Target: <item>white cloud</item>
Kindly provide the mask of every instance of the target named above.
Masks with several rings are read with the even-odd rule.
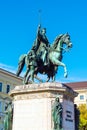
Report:
[[[0,68],[4,69],[11,72],[15,73],[17,68],[15,68],[15,67],[4,64],[0,63]]]
[[[6,70],[15,74],[16,74],[17,68],[13,66],[5,65],[7,64],[0,63],[0,68]],[[20,76],[22,76],[26,73],[24,71],[23,71]]]
[[[5,65],[7,64],[0,63],[0,68],[8,71],[12,73],[16,74],[17,70],[17,68],[13,66]],[[23,77],[25,73],[25,70],[23,70],[20,75],[21,76]]]

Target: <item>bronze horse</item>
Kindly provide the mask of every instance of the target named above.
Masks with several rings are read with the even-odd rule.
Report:
[[[26,65],[27,70],[24,77],[24,83],[27,84],[29,79],[30,79],[31,75],[33,75],[31,80],[33,81],[31,82],[34,82],[34,78],[36,78],[40,81],[42,82],[43,81],[39,78],[37,76],[38,73],[45,74],[47,74],[48,77],[46,81],[47,83],[50,79],[51,77],[53,82],[54,80],[55,82],[55,76],[57,72],[58,66],[62,66],[64,69],[64,77],[67,77],[68,76],[68,72],[66,66],[62,61],[62,57],[63,51],[66,51],[72,47],[72,44],[70,40],[70,36],[67,32],[66,34],[62,34],[56,37],[56,38],[53,43],[50,47],[48,54],[47,58],[48,57],[49,64],[46,66],[43,65],[43,63],[40,58],[39,56],[39,60],[36,54],[36,60],[35,60],[37,64],[37,67],[34,67],[34,71],[32,73],[32,69],[31,71],[30,67],[28,63],[29,63],[28,59],[29,61],[28,55],[26,54],[21,55],[19,62],[17,74],[17,76],[19,76],[24,66],[25,63]],[[63,47],[64,43],[66,46],[66,48]]]

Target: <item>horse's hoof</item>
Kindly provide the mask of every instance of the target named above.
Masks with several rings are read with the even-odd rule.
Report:
[[[64,77],[67,78],[68,76],[68,74],[66,73],[64,73]]]

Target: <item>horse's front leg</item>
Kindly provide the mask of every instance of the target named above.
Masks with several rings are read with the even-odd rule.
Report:
[[[68,72],[65,64],[60,61],[56,60],[56,65],[61,66],[65,67],[64,68],[64,77],[67,78],[68,74]]]
[[[65,64],[63,62],[64,70],[64,77],[67,78],[68,76],[68,72]]]

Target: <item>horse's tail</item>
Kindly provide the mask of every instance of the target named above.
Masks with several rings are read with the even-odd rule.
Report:
[[[24,54],[20,56],[18,64],[18,68],[16,74],[18,77],[22,71],[23,67],[24,67],[26,54]]]

